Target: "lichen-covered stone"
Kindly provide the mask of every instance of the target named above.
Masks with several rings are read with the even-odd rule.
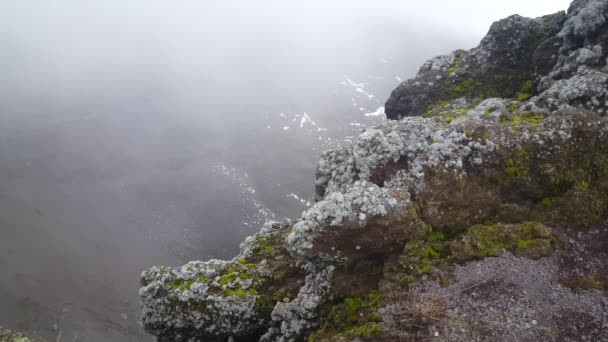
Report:
[[[420,232],[421,223],[408,193],[396,190],[392,191],[366,181],[357,181],[346,186],[347,192],[333,192],[327,196],[303,214],[301,220],[294,224],[293,231],[286,239],[288,249],[292,255],[313,261],[322,259],[327,263],[341,263],[359,259],[372,254],[384,254],[391,250],[391,246],[396,246]]]
[[[405,81],[393,91],[384,108],[388,119],[399,119],[403,117],[421,115],[441,103],[463,97],[475,102],[492,97],[513,98],[523,102],[536,95],[540,96],[533,100],[538,107],[549,106],[553,111],[565,104],[593,110],[601,114],[607,110],[606,84],[608,48],[608,0],[574,1],[567,14],[562,12],[534,19],[513,16],[494,23],[478,47],[467,51],[459,50],[447,55],[434,58],[423,65],[415,79]]]
[[[535,73],[550,69],[556,62],[556,57],[551,58],[552,54],[558,52],[554,44],[543,44],[550,37],[554,35],[565,19],[565,14],[560,12],[554,15],[536,19],[526,18],[516,15],[494,23],[478,47],[468,51],[459,50],[447,55],[430,60],[423,65],[415,79],[405,81],[392,92],[385,106],[386,118],[393,119],[421,115],[438,102],[453,100],[462,97],[475,101],[493,97],[518,97],[524,99],[530,98],[535,87],[534,77]]]
[[[140,294],[142,305],[142,320],[146,330],[165,340],[178,341],[194,338],[200,339],[261,336],[269,325],[271,312],[277,302],[296,294],[303,281],[303,276],[299,275],[294,263],[282,245],[286,235],[291,231],[290,225],[280,224],[269,224],[261,232],[246,240],[241,247],[241,253],[234,259],[229,261],[211,260],[206,262],[194,261],[178,268],[154,267],[143,272]]]
[[[323,182],[318,182],[324,196],[295,223],[270,225],[242,244],[240,256],[230,261],[193,262],[176,269],[154,268],[144,272],[142,295],[144,328],[158,336],[176,340],[188,338],[235,337],[260,338],[264,341],[296,341],[318,324],[319,312],[328,306],[334,296],[344,296],[346,291],[332,284],[333,276],[342,278],[365,260],[381,260],[375,267],[384,267],[384,278],[389,277],[391,257],[405,252],[406,260],[397,261],[401,266],[393,270],[394,279],[428,273],[440,260],[441,252],[427,242],[419,246],[415,241],[426,240],[431,225],[433,231],[461,235],[471,227],[489,221],[520,223],[525,219],[538,221],[549,225],[580,228],[598,222],[608,215],[608,119],[593,113],[572,108],[559,110],[545,117],[500,100],[488,100],[469,110],[450,109],[427,118],[408,118],[398,122],[387,122],[362,134],[351,147],[325,154],[329,158],[339,154],[343,164],[321,160],[327,171]],[[518,254],[540,257],[553,250],[552,240],[525,236],[516,247],[499,245]],[[371,291],[381,277],[370,276],[365,285]],[[511,217],[504,208],[517,206],[518,214]],[[461,250],[481,253],[471,245],[463,244]],[[468,254],[453,251],[454,256]]]
[[[477,225],[470,228],[467,231],[461,238],[453,241],[449,244],[450,254],[456,261],[467,261],[473,259],[481,259],[490,256],[497,256],[500,250],[507,250],[512,252],[517,256],[524,256],[534,259],[538,259],[542,257],[551,255],[554,249],[560,246],[559,240],[553,236],[550,230],[545,226],[536,222],[526,222],[521,224],[511,226],[498,224],[490,225]]]
[[[142,321],[145,329],[163,341],[301,341],[309,335],[311,341],[331,341],[352,338],[372,340],[380,333],[379,316],[363,304],[354,311],[366,318],[346,322],[357,299],[379,289],[381,295],[406,287],[421,277],[431,277],[458,263],[496,255],[499,249],[537,260],[566,245],[553,234],[554,228],[574,228],[582,231],[608,217],[608,118],[605,114],[608,83],[606,60],[608,29],[605,22],[608,0],[576,0],[569,11],[535,19],[513,16],[494,24],[478,48],[438,57],[424,64],[418,76],[398,86],[387,103],[387,116],[401,121],[389,121],[364,131],[351,145],[322,153],[316,173],[315,204],[293,223],[270,223],[242,243],[240,253],[232,260],[195,261],[178,268],[154,267],[142,273]],[[334,325],[323,324],[322,319],[333,313]],[[449,285],[448,278],[439,278],[442,285]]]
[[[35,340],[30,339],[24,335],[18,332],[13,331],[2,327],[0,327],[0,341],[3,342],[32,342]]]

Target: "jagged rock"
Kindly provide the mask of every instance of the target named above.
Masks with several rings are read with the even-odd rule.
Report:
[[[606,16],[608,13],[608,1],[604,0],[590,0],[572,3],[568,12],[568,18],[559,33],[555,36],[561,40],[561,47],[559,51],[559,57],[551,72],[542,78],[540,84],[540,89],[548,89],[556,81],[569,78],[573,76],[581,65],[587,65],[597,67],[605,65],[606,51],[608,47],[608,27],[606,23]]]
[[[434,58],[424,64],[415,78],[404,82],[393,91],[386,104],[385,111],[388,119],[399,119],[403,117],[421,115],[436,106],[463,96],[477,102],[490,97],[513,98],[522,101],[539,94],[537,106],[549,105],[553,110],[564,104],[572,105],[605,113],[606,107],[605,82],[581,82],[581,77],[587,79],[592,72],[596,79],[605,80],[608,51],[608,24],[605,19],[608,14],[608,0],[574,1],[566,14],[562,12],[534,19],[520,17],[516,15],[494,23],[488,33],[482,40],[479,46],[469,51],[456,51],[449,55]],[[560,96],[562,89],[579,95]]]
[[[548,37],[555,35],[556,27],[560,27],[566,15],[560,12],[554,15],[536,19],[526,18],[516,15],[494,23],[487,34],[482,40],[479,46],[469,51],[458,50],[448,55],[435,58],[425,63],[415,78],[404,82],[392,92],[385,106],[386,115],[390,119],[399,119],[403,117],[421,115],[437,102],[453,100],[464,96],[470,100],[479,100],[492,97],[514,97],[519,93],[528,94],[535,85],[525,84],[533,79],[535,72],[548,69],[547,64],[554,65],[556,61],[548,62],[557,51],[554,44],[546,43]]]
[[[490,111],[508,110],[509,103],[503,100],[488,100],[470,110],[453,110],[428,118],[411,118],[386,123],[365,132],[349,147],[325,154],[320,164],[327,168],[319,185],[325,195],[293,225],[276,225],[247,240],[236,260],[228,261],[193,262],[176,269],[156,268],[144,272],[144,287],[140,292],[144,309],[143,321],[147,330],[168,340],[182,340],[186,337],[234,337],[241,341],[263,336],[262,341],[295,341],[317,324],[318,314],[335,295],[341,296],[331,282],[332,276],[353,268],[359,261],[377,256],[382,260],[400,252],[406,242],[421,239],[429,233],[429,225],[434,231],[459,232],[486,221],[504,218],[503,206],[515,204],[530,219],[553,226],[581,227],[598,222],[608,214],[608,120],[593,113],[574,109],[557,111],[546,117],[514,109],[513,120],[500,122]],[[544,255],[550,246],[539,240],[536,255]],[[276,291],[284,292],[286,301],[273,297]],[[339,156],[340,163],[330,159]]]
[[[391,118],[424,114],[386,122],[363,132],[351,145],[322,153],[316,173],[316,203],[294,223],[271,223],[241,245],[241,252],[231,261],[191,262],[179,268],[154,267],[142,273],[142,321],[145,329],[163,341],[304,341],[329,341],[361,338],[371,340],[383,330],[379,324],[380,297],[456,263],[498,255],[500,249],[537,260],[567,246],[556,232],[566,228],[584,230],[608,217],[608,117],[603,116],[608,78],[602,69],[607,49],[598,39],[603,39],[605,0],[574,1],[569,12],[533,19],[513,16],[494,24],[480,46],[470,51],[459,51],[426,62],[416,79],[407,81],[394,91],[386,110]],[[542,75],[545,88],[530,100]],[[321,318],[327,319],[321,330],[310,334],[321,325]]]
[[[283,246],[284,239],[291,231],[291,225],[283,224],[269,223],[257,234],[247,239],[241,246],[241,251],[237,257],[229,261],[211,260],[206,262],[194,261],[178,268],[154,267],[142,273],[142,287],[140,291],[142,306],[142,320],[147,331],[159,337],[159,341],[184,341],[194,338],[207,341],[222,341],[230,337],[246,340],[256,339],[266,331],[270,321],[270,315],[277,301],[294,297],[304,282],[304,278]]]

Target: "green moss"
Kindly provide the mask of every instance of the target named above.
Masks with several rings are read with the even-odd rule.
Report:
[[[530,111],[525,111],[523,116],[516,116],[513,121],[514,126],[515,125],[519,125],[525,123],[525,124],[529,124],[533,126],[535,126],[541,123],[543,119],[540,115]]]
[[[379,309],[380,307],[384,306],[384,302],[383,302],[381,294],[377,291],[375,290],[371,290],[366,296],[365,294],[365,299],[371,308],[375,309]]]
[[[382,328],[375,322],[371,322],[363,325],[351,328],[342,334],[351,337],[360,337],[367,338],[375,336],[383,332]]]
[[[430,274],[432,270],[432,268],[430,264],[428,259],[423,259],[423,263],[422,267],[421,272],[425,274]]]
[[[169,281],[165,282],[165,286],[169,288],[174,291],[187,291],[191,288],[195,281],[194,279],[185,280],[179,279],[174,279]]]
[[[517,177],[519,176],[519,172],[518,169],[512,166],[511,166],[504,168],[504,172],[508,175],[513,177]]]
[[[543,117],[537,113],[530,111],[519,112],[518,110],[510,107],[510,111],[514,113],[516,112],[516,115],[511,119],[502,118],[500,122],[502,124],[511,124],[514,130],[519,128],[520,125],[525,125],[530,127],[536,129],[539,124],[543,121]]]
[[[351,338],[356,337],[369,337],[381,333],[381,329],[377,323],[383,320],[378,311],[384,304],[378,291],[374,290],[360,297],[350,297],[346,298],[340,303],[333,306],[327,317],[324,321],[324,326],[317,331],[310,334],[307,340],[316,342],[323,341],[334,341],[341,338],[347,337]]]
[[[382,316],[377,312],[373,312],[368,315],[368,321],[370,322],[377,323],[382,321]]]
[[[436,248],[442,249],[441,246],[435,246],[429,245],[431,246],[425,246],[424,249],[424,258],[431,259],[437,258],[441,255],[440,254],[437,250],[436,252]]]
[[[265,316],[270,315],[270,314],[274,308],[277,301],[273,299],[271,299],[266,296],[261,295],[256,297],[254,308],[255,311]]]
[[[533,244],[531,240],[518,239],[516,243],[517,248],[520,249],[528,249]]]
[[[265,256],[266,257],[270,257],[276,254],[275,250],[272,247],[263,235],[259,234],[255,235],[255,243],[256,241],[254,253]]]
[[[511,158],[506,160],[505,165],[504,172],[507,176],[512,177],[517,177],[521,176],[521,174],[519,170],[515,165],[514,159]]]
[[[553,197],[547,197],[542,199],[541,204],[543,207],[548,208],[554,206],[556,202],[556,199]]]
[[[472,139],[472,135],[473,135],[471,131],[467,130],[465,133],[465,136],[470,139],[471,137]]]
[[[427,118],[431,117],[438,113],[442,115],[446,113],[446,111],[440,111],[438,110],[444,108],[449,105],[449,101],[442,100],[437,102],[429,107],[426,112],[421,115],[422,117]]]
[[[513,252],[517,255],[527,256],[535,259],[552,253],[554,248],[560,247],[558,241],[545,226],[537,222],[526,222],[521,224],[512,226],[496,224],[488,226],[484,225],[476,225],[470,228],[461,239],[451,242],[450,247],[451,254],[459,261],[466,261],[472,259],[479,259],[492,256],[496,256],[499,250],[503,249]]]
[[[461,65],[461,61],[459,59],[455,59],[451,67],[449,68],[448,69],[448,74],[451,75],[452,73],[456,73],[461,70],[460,65]]]
[[[445,240],[445,236],[442,232],[438,232],[438,231],[436,232],[432,232],[428,235],[427,240],[428,242],[432,242],[441,241]]]
[[[226,274],[220,276],[219,283],[222,286],[227,286],[228,284],[233,282],[236,281],[238,275],[239,274],[235,272],[234,269],[230,268]]]
[[[416,278],[412,275],[407,275],[402,277],[401,276],[400,283],[403,284],[410,284],[414,283],[415,279]]]
[[[504,161],[504,168],[503,170],[504,174],[502,179],[498,181],[504,185],[509,185],[514,180],[528,179],[530,174],[530,170],[531,146],[523,145],[520,149],[514,150],[510,150]]]
[[[425,241],[411,241],[406,244],[404,251],[399,260],[400,265],[404,268],[404,275],[402,275],[400,281],[402,284],[411,283],[414,281],[415,277],[431,273],[433,268],[443,262],[442,255],[444,251],[443,241],[446,237],[440,232],[433,232],[428,235]]]
[[[226,295],[232,297],[237,297],[241,298],[245,296],[245,291],[240,288],[238,285],[236,289],[231,289],[229,288],[225,290]]]
[[[355,323],[358,320],[357,315],[358,310],[361,308],[362,299],[357,297],[353,298],[346,298],[344,301],[345,306],[346,304],[348,316],[351,321],[354,319]]]
[[[445,118],[444,117],[444,122],[449,123],[450,123],[456,119],[456,117],[454,116],[449,116]]]
[[[32,342],[35,340],[31,339],[30,339],[23,335],[23,334],[0,327],[0,341],[3,342]]]
[[[527,100],[533,96],[534,89],[535,87],[534,82],[531,80],[527,80],[522,84],[520,92],[517,93],[515,97],[516,100],[521,102]]]
[[[466,79],[458,83],[453,85],[451,88],[453,98],[456,98],[464,96],[470,96],[475,93],[484,93],[483,85],[478,81],[472,78],[469,79]]]
[[[584,180],[580,180],[577,184],[578,187],[581,191],[585,191],[589,190],[590,186],[590,183],[588,181]]]

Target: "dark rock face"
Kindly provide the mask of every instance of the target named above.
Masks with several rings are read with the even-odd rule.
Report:
[[[605,88],[606,84],[602,81],[581,85],[577,76],[588,76],[591,71],[606,74],[606,60],[608,49],[608,25],[606,21],[608,2],[604,0],[583,0],[572,2],[567,14],[562,12],[534,19],[512,16],[494,23],[478,47],[468,51],[457,51],[445,56],[438,57],[426,62],[415,78],[404,82],[393,91],[385,106],[386,118],[397,120],[404,117],[421,115],[437,105],[463,97],[474,102],[493,97],[511,98],[523,101],[535,95],[541,96],[537,104],[555,109],[562,104],[574,105],[602,112],[606,110],[606,95],[604,89],[597,89],[598,83]],[[558,97],[560,101],[546,101],[553,96]],[[560,96],[562,90],[571,95]]]
[[[529,266],[546,275],[548,294],[564,296],[554,256],[575,240],[562,237],[575,229],[581,237],[608,217],[608,118],[605,113],[608,78],[605,62],[607,0],[574,1],[569,12],[533,19],[513,16],[494,24],[478,48],[435,58],[424,65],[416,79],[407,81],[394,91],[386,113],[400,119],[367,129],[349,146],[323,152],[316,172],[316,203],[293,223],[270,223],[242,244],[240,253],[232,260],[194,261],[178,268],[154,267],[142,273],[142,322],[146,330],[162,341],[376,341],[419,340],[439,336],[439,329],[420,331],[419,326],[431,326],[411,310],[431,302],[427,301],[413,305],[383,302],[394,294],[438,282],[459,291],[469,290],[475,262],[489,273],[493,264],[525,270]],[[604,270],[597,261],[583,266],[579,254],[589,250],[608,251],[605,240],[578,246],[579,253],[565,255],[577,260],[576,269],[563,274],[586,274],[584,279],[571,279],[568,283],[603,284]],[[517,342],[520,334],[489,334],[482,331],[460,329],[460,318],[441,331],[444,341],[491,340]],[[593,313],[592,321],[604,322],[605,309],[595,309],[592,298],[608,303],[608,295],[598,293],[592,296],[568,295],[568,311]],[[540,327],[541,337],[558,336],[564,327],[560,309],[545,298],[531,298],[557,316]],[[499,280],[524,279],[514,287],[527,292],[535,285],[532,275],[507,273]],[[497,331],[525,331],[517,322],[502,322]],[[479,310],[453,302],[451,315]],[[498,307],[508,309],[511,304],[488,294]],[[608,327],[593,327],[593,336],[606,336]],[[528,316],[519,311],[499,312],[519,318]],[[484,319],[496,320],[496,312],[481,312]],[[510,285],[499,282],[487,288],[508,289]],[[596,236],[606,236],[605,225],[599,227]],[[469,298],[466,305],[473,305],[484,298]],[[518,99],[486,98],[494,96],[514,97]],[[422,117],[403,117],[424,112]]]

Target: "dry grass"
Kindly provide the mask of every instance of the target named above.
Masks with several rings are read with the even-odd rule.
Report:
[[[385,317],[390,318],[384,321],[386,336],[385,341],[420,341],[431,340],[442,331],[449,317],[448,312],[444,298],[435,296],[431,297],[424,293],[415,289],[411,289],[406,292],[393,292],[387,299],[388,305]]]
[[[395,317],[403,328],[413,328],[422,330],[427,328],[431,325],[435,325],[439,323],[447,317],[447,312],[443,298],[437,297],[427,298],[420,294],[413,291],[402,294],[395,293],[390,297],[395,297],[390,301],[396,309],[395,313]]]
[[[462,293],[487,283],[493,278],[495,274],[490,277],[467,287],[440,296],[427,294],[419,287],[412,287],[406,292],[394,292],[388,296],[384,324],[386,338],[381,341],[399,342],[430,341],[444,337],[449,327],[466,327],[471,323],[463,320],[449,311],[449,297]]]

